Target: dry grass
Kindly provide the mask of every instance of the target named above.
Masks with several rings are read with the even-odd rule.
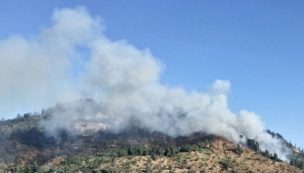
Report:
[[[239,155],[231,150],[237,146],[235,144],[228,142],[224,140],[219,139],[215,140],[209,150],[207,150],[192,152],[180,153],[176,156],[171,158],[169,157],[158,157],[154,160],[149,156],[129,156],[117,158],[115,159],[114,164],[109,163],[101,165],[100,166],[105,169],[120,172],[123,170],[126,172],[160,172],[169,173],[173,172],[177,173],[190,172],[196,173],[205,172],[211,173],[224,172],[234,172],[243,173],[255,172],[280,173],[282,172],[291,173],[295,172],[304,173],[304,171],[298,169],[283,162],[275,162],[260,155],[248,149],[244,148],[244,152]]]

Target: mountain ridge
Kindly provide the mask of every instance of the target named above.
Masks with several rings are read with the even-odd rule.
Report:
[[[79,171],[87,172],[100,171],[120,172],[126,170],[137,172],[147,168],[148,161],[152,170],[155,170],[157,165],[161,162],[172,163],[165,166],[165,170],[178,172],[195,171],[215,172],[219,171],[226,172],[245,172],[245,168],[254,172],[264,171],[269,172],[265,163],[274,170],[286,172],[302,172],[304,155],[302,150],[295,147],[284,139],[282,135],[272,132],[268,129],[268,133],[281,139],[292,149],[293,153],[289,164],[282,161],[274,154],[260,150],[257,142],[252,139],[247,139],[246,144],[235,144],[222,137],[212,135],[198,132],[187,136],[179,136],[174,138],[159,132],[154,132],[134,126],[134,124],[120,133],[114,133],[107,131],[101,131],[80,135],[74,135],[70,134],[64,129],[59,130],[56,137],[47,134],[40,125],[40,121],[48,119],[49,115],[43,113],[39,114],[26,114],[10,120],[0,121],[1,143],[0,153],[1,163],[0,170],[6,172],[23,172],[35,170],[39,172],[58,171],[68,172]],[[111,158],[111,161],[119,163],[113,168],[109,161],[94,163],[91,167],[81,166],[79,159],[90,165],[89,160],[97,160],[104,157]],[[126,168],[123,163],[130,159],[137,163],[145,163],[135,166]],[[253,165],[265,165],[261,167],[239,166],[247,159]],[[194,158],[191,162],[192,166],[178,162],[178,157],[187,158],[186,162]],[[69,164],[76,162],[77,171]]]

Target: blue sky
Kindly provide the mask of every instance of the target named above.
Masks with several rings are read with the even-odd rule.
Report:
[[[267,128],[280,133],[294,143],[304,146],[303,126],[304,98],[304,82],[303,78],[304,72],[304,20],[303,1],[279,1],[275,0],[265,1],[175,1],[143,1],[139,0],[129,1],[119,1],[115,0],[107,1],[91,0],[87,1],[67,0],[40,1],[36,0],[21,1],[9,0],[0,2],[0,39],[4,39],[10,35],[18,33],[30,37],[34,35],[43,27],[49,25],[49,20],[54,8],[84,6],[91,14],[101,16],[104,20],[108,37],[115,40],[123,39],[140,48],[149,48],[155,57],[167,66],[161,77],[162,83],[175,86],[181,86],[189,90],[205,90],[208,84],[217,79],[225,79],[230,81],[232,85],[230,96],[230,107],[235,111],[242,109],[246,109],[256,112],[265,123]]]

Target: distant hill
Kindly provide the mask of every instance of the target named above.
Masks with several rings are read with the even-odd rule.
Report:
[[[248,138],[246,144],[235,144],[221,137],[200,133],[194,133],[188,136],[181,136],[174,138],[158,132],[153,132],[131,125],[125,130],[119,133],[114,133],[107,131],[102,131],[94,132],[83,135],[73,135],[69,134],[63,129],[58,131],[58,135],[56,137],[46,134],[44,130],[39,124],[40,121],[48,118],[48,114],[26,114],[11,120],[6,120],[0,121],[0,172],[91,172],[304,172],[304,153],[302,149],[297,148],[287,141],[279,134],[269,131],[267,132],[274,136],[281,138],[294,153],[290,158],[290,163],[286,163],[278,159],[277,154],[271,154],[266,151],[260,151],[258,142]]]

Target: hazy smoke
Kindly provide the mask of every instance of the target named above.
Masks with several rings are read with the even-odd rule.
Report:
[[[55,107],[52,118],[43,123],[50,133],[54,133],[59,128],[65,128],[73,133],[82,133],[104,129],[118,131],[127,126],[131,119],[136,119],[140,126],[147,128],[153,131],[159,131],[172,136],[185,135],[200,131],[225,137],[236,142],[244,142],[240,135],[255,139],[260,143],[262,149],[267,149],[271,152],[275,152],[284,160],[288,151],[281,143],[281,141],[272,137],[266,133],[262,122],[254,113],[242,110],[238,113],[232,113],[228,107],[227,97],[230,87],[229,81],[217,80],[212,84],[207,92],[188,92],[181,88],[176,88],[163,85],[159,82],[159,77],[162,70],[162,64],[147,50],[140,50],[124,40],[118,41],[113,41],[106,37],[103,31],[104,27],[100,19],[91,17],[84,8],[71,9],[67,8],[54,11],[52,26],[45,29],[36,38],[25,38],[21,36],[13,36],[0,42],[0,104],[5,105],[0,108],[1,113],[5,112],[4,107],[13,108],[8,105],[25,104],[26,109],[36,109],[54,104],[58,101],[63,102]],[[75,101],[81,98],[91,98],[95,101],[85,100]]]

